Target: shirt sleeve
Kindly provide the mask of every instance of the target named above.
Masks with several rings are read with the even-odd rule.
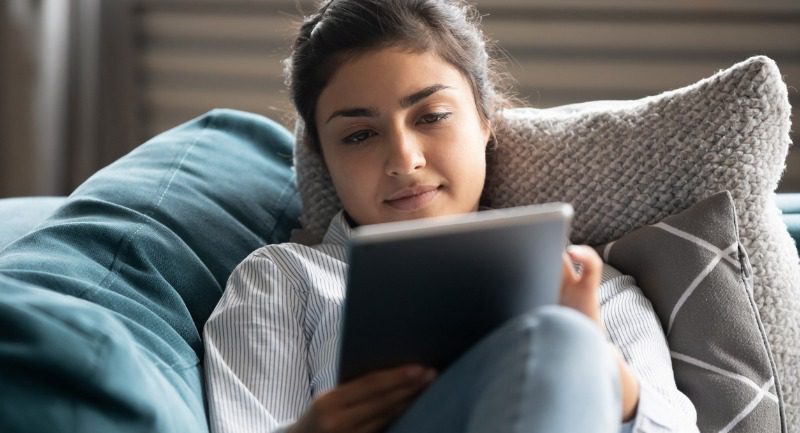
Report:
[[[205,368],[210,430],[214,433],[256,431],[277,433],[284,431],[307,407],[311,395],[307,362],[307,340],[304,330],[305,294],[291,281],[291,267],[280,266],[262,249],[252,254],[236,268],[229,279],[223,296],[204,327]]]
[[[600,294],[603,320],[612,343],[619,349],[627,363],[639,380],[640,390],[639,401],[634,419],[623,425],[621,432],[646,433],[660,433],[671,432],[690,433],[699,431],[696,425],[696,411],[690,400],[678,390],[674,379],[670,354],[665,336],[651,303],[636,285],[633,278],[623,274],[605,264]]]

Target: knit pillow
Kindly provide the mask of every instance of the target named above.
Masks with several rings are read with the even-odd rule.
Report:
[[[639,100],[588,103],[547,109],[520,108],[505,111],[495,123],[498,146],[489,159],[485,199],[493,208],[557,201],[572,202],[575,212],[572,242],[600,245],[642,226],[652,224],[682,210],[717,191],[730,190],[736,207],[740,240],[749,253],[753,270],[753,292],[772,350],[783,389],[788,425],[797,433],[800,427],[800,380],[800,270],[798,254],[775,205],[774,191],[781,176],[789,144],[790,112],[787,90],[776,64],[769,57],[756,56],[692,85]],[[300,194],[305,207],[301,219],[307,232],[319,237],[340,205],[321,158],[302,145],[294,148]],[[295,133],[302,137],[301,124]]]
[[[651,226],[641,227],[598,249],[604,260],[623,273],[633,276],[645,295],[650,299],[665,331],[672,356],[676,384],[696,405],[699,431],[774,432],[785,431],[780,388],[764,331],[752,297],[751,270],[747,255],[739,242],[734,206],[729,192],[722,192],[702,201],[688,209]]]

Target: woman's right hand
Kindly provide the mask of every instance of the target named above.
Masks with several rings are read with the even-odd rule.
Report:
[[[418,394],[432,382],[436,375],[434,370],[415,365],[411,365],[369,373],[337,387],[317,397],[306,411],[288,431],[290,433],[333,433],[342,432],[367,433],[380,431],[402,414]]]

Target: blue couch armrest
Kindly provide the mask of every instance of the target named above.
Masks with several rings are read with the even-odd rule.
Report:
[[[0,432],[207,432],[202,363],[202,327],[220,297],[232,269],[252,251],[265,244],[286,241],[291,230],[298,226],[299,204],[292,165],[293,135],[271,120],[249,113],[218,109],[157,136],[92,176],[42,221],[44,201],[6,201],[0,211],[18,212],[21,205],[38,220],[23,221],[15,214],[15,234],[8,228],[5,236],[23,235],[0,250]]]
[[[0,200],[0,244],[0,250],[4,249],[8,244],[24,235],[32,230],[42,222],[55,211],[55,209],[62,205],[66,199],[65,197],[21,197],[19,198],[9,198]]]
[[[800,246],[800,193],[782,193],[776,195],[776,204],[783,213],[783,220],[787,226],[788,229],[797,246]]]

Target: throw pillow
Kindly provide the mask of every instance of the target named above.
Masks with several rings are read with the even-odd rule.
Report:
[[[505,111],[494,123],[498,146],[490,156],[485,194],[486,203],[496,208],[555,201],[568,201],[574,206],[573,243],[603,244],[636,228],[653,223],[682,210],[717,191],[730,190],[736,207],[740,240],[750,255],[753,272],[753,292],[773,353],[783,388],[788,425],[796,432],[800,431],[800,318],[800,268],[798,254],[775,205],[774,192],[783,171],[789,144],[790,110],[786,86],[775,63],[765,56],[756,56],[687,87],[636,100],[586,103],[548,109],[519,108]],[[308,232],[319,234],[340,206],[321,158],[303,146],[294,147],[299,189],[304,206],[301,221]],[[295,133],[302,137],[302,124]]]
[[[4,223],[0,225],[0,250],[15,240],[32,230],[63,203],[65,199],[64,197],[23,197],[19,198],[10,198],[0,199],[0,217]]]
[[[634,277],[643,292],[652,303],[666,334],[672,357],[674,373],[678,387],[696,406],[700,431],[774,432],[785,431],[780,388],[769,346],[752,294],[752,278],[749,260],[739,240],[733,201],[728,191],[709,197],[690,208],[653,225],[639,228],[597,249],[604,260],[623,273]]]
[[[227,110],[216,110],[157,136],[88,179],[41,225],[0,252],[0,423],[0,431],[49,432],[203,432],[207,430],[202,370],[202,327],[218,301],[233,268],[252,251],[265,244],[286,241],[300,211],[291,163],[292,135],[275,122],[253,114]]]

